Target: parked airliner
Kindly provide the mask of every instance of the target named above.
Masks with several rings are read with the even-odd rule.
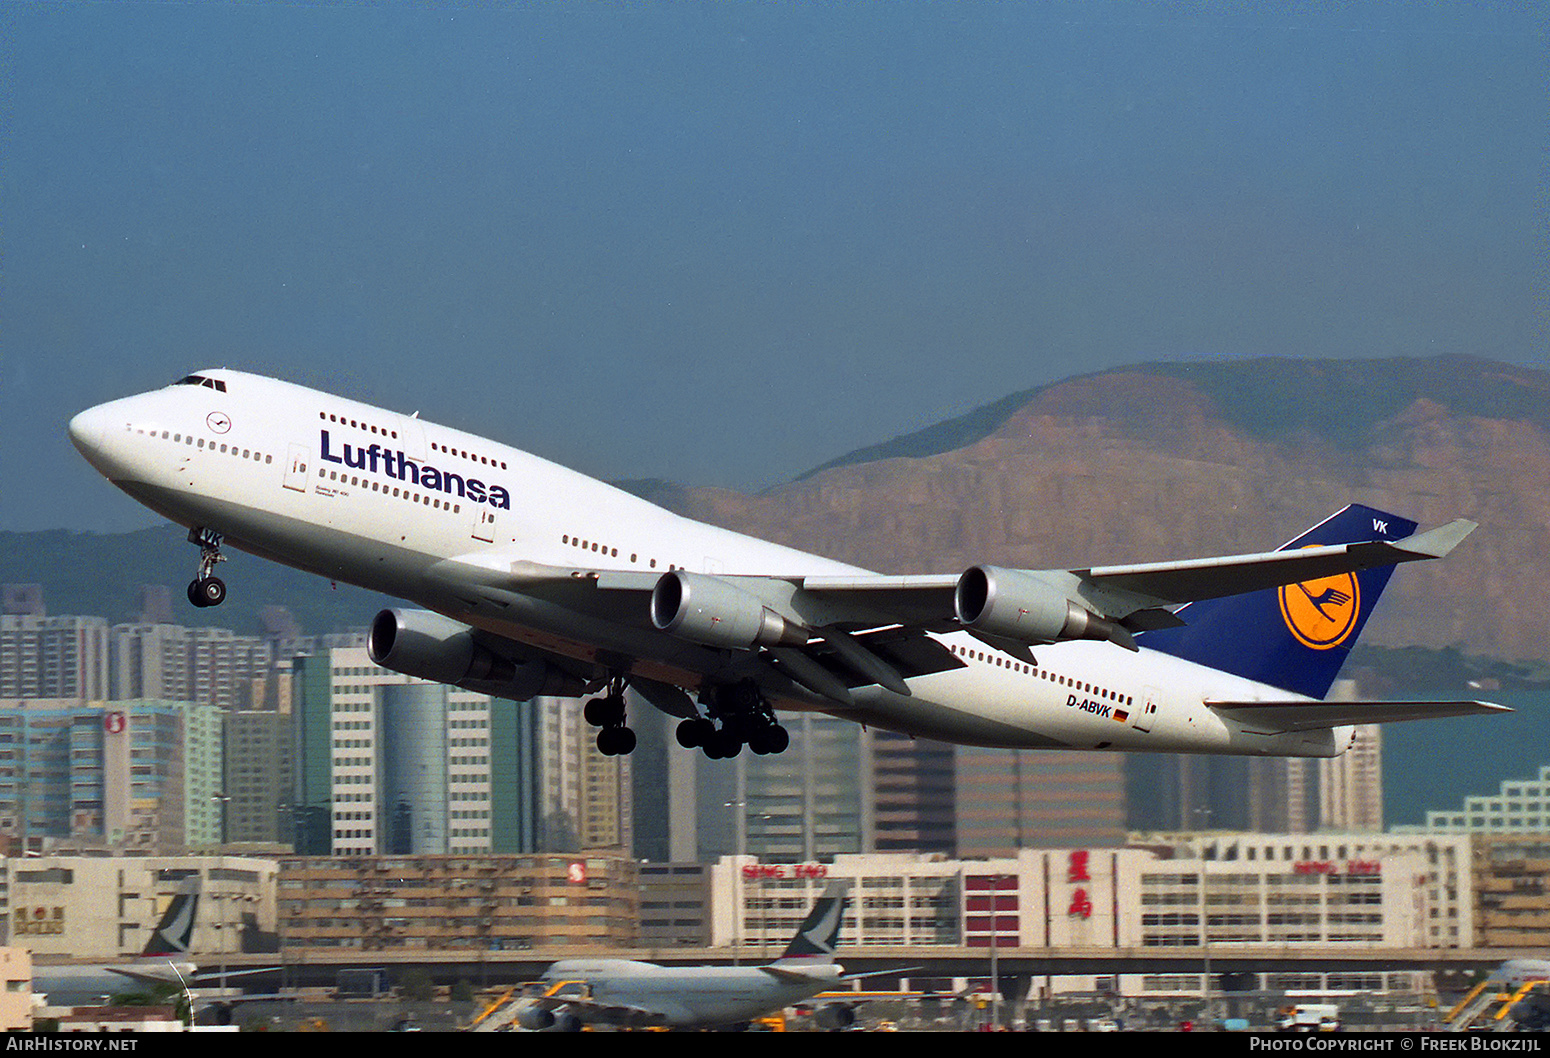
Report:
[[[640,1027],[707,1028],[745,1023],[845,984],[842,968],[834,960],[849,890],[844,883],[832,883],[815,903],[778,960],[759,966],[667,966],[626,959],[568,959],[552,964],[543,975],[543,994],[524,1001],[516,1020],[522,1027],[534,1030],[574,1031],[595,1023]]]
[[[1476,526],[1462,519],[1417,535],[1417,523],[1363,506],[1350,505],[1274,552],[1069,570],[1025,570],[980,563],[957,575],[882,575],[680,517],[614,487],[485,438],[279,380],[223,369],[200,371],[159,390],[106,403],[77,414],[68,427],[75,446],[113,485],[188,530],[201,555],[187,595],[194,606],[218,605],[227,593],[215,571],[223,545],[412,602],[376,615],[367,637],[372,660],[395,671],[519,701],[538,695],[594,696],[584,710],[604,754],[629,753],[636,740],[625,718],[625,688],[678,719],[677,738],[713,757],[779,752],[789,743],[776,711],[814,710],[915,736],[980,746],[1328,757],[1345,752],[1356,724],[1506,711],[1501,705],[1473,702],[1322,702],[1397,563],[1444,557]]]
[[[45,997],[48,1005],[57,1007],[106,1002],[112,995],[165,986],[186,990],[194,982],[198,971],[189,953],[196,917],[199,893],[198,878],[192,878],[180,884],[138,958],[131,961],[107,964],[38,964],[33,971],[33,993]]]

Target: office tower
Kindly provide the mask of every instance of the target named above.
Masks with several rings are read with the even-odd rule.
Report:
[[[871,731],[876,807],[876,852],[911,851],[953,855],[957,854],[955,748],[950,745],[882,730]]]
[[[369,660],[363,647],[352,645],[294,659],[292,703],[296,734],[291,824],[298,853],[364,855],[393,853],[456,854],[497,850],[530,851],[537,834],[535,799],[528,786],[537,782],[535,728],[521,717],[516,704],[381,669]]]
[[[791,739],[788,749],[779,755],[760,756],[746,750],[732,761],[699,758],[696,785],[699,818],[698,859],[745,853],[783,861],[809,861],[849,852],[869,851],[875,838],[875,797],[871,743],[866,730],[855,723],[810,712],[781,717]]]
[[[629,723],[638,735],[637,747],[630,756],[634,856],[639,860],[663,863],[670,861],[694,862],[698,854],[696,810],[697,760],[704,758],[701,751],[685,749],[676,742],[676,727],[680,719],[666,715],[632,693],[627,693]]]
[[[289,809],[294,781],[292,719],[288,712],[263,709],[234,711],[223,714],[224,780],[220,839],[224,843],[288,844],[294,840],[290,827]]]
[[[968,857],[1013,855],[1020,848],[1090,846],[1111,846],[1123,843],[1125,828],[1124,760],[1120,755],[957,747],[957,855]]]

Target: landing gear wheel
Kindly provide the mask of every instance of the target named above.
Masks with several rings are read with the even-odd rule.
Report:
[[[187,540],[200,546],[200,558],[196,578],[188,587],[188,598],[192,604],[201,608],[219,605],[227,597],[224,582],[212,575],[216,564],[226,559],[220,552],[221,534],[208,528],[196,527],[190,530]]]
[[[785,729],[777,724],[763,726],[756,730],[749,736],[748,743],[750,750],[759,755],[779,754],[789,747],[789,735]]]
[[[700,699],[709,714],[719,725],[713,732],[705,732],[697,737],[697,742],[711,759],[725,759],[737,756],[745,743],[752,752],[761,755],[782,753],[790,744],[789,734],[779,723],[770,705],[753,680],[743,680],[736,683],[719,685],[706,689]],[[679,740],[682,745],[690,746],[694,734],[685,728],[692,720],[680,725]]]
[[[637,745],[636,735],[626,724],[625,679],[621,676],[615,676],[609,681],[607,693],[586,702],[583,708],[583,716],[587,723],[600,728],[596,741],[599,752],[606,756],[628,755]]]
[[[189,584],[187,594],[191,603],[197,607],[210,607],[220,605],[226,597],[226,586],[219,578],[209,577],[193,581]]]
[[[716,731],[704,744],[704,753],[712,759],[732,759],[739,755],[743,745],[742,741],[735,732],[726,728],[722,728]]]
[[[632,729],[622,726],[605,727],[599,731],[597,738],[597,747],[600,753],[606,756],[628,755],[636,747],[637,739]]]
[[[626,709],[625,702],[622,695],[609,695],[604,697],[594,698],[587,701],[583,708],[584,720],[593,727],[607,727],[624,724]]]
[[[682,747],[690,749],[707,745],[709,739],[715,734],[715,727],[710,720],[703,718],[693,718],[682,721],[677,727],[675,733],[678,742]]]

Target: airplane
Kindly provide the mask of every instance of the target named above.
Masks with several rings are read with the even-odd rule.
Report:
[[[48,1006],[61,1007],[104,1003],[113,995],[151,987],[170,986],[186,990],[198,971],[188,956],[198,905],[199,881],[196,876],[180,884],[138,958],[127,963],[34,966],[33,995],[44,996]]]
[[[1517,958],[1504,961],[1488,977],[1489,982],[1507,987],[1518,988],[1531,982],[1550,983],[1550,959]]]
[[[1550,959],[1520,958],[1508,960],[1499,965],[1487,981],[1509,996],[1507,1011],[1520,1031],[1550,1031]]]
[[[1471,989],[1442,1019],[1451,1031],[1465,1031],[1485,1017],[1500,1024],[1510,1013],[1513,1025],[1522,1031],[1543,1031],[1550,1026],[1550,993],[1545,992],[1550,983],[1550,959],[1530,958],[1513,958],[1501,963]],[[1493,1016],[1489,1013],[1493,1004],[1497,1007]]]
[[[1461,519],[1419,534],[1413,521],[1353,503],[1274,552],[1049,571],[976,564],[960,574],[884,575],[677,516],[621,489],[476,435],[290,383],[232,369],[188,374],[171,386],[87,408],[68,424],[73,444],[115,487],[188,530],[201,555],[187,598],[196,607],[219,605],[227,587],[214,573],[225,546],[412,602],[377,613],[367,635],[372,661],[400,673],[522,702],[536,696],[591,697],[583,709],[604,755],[629,753],[637,740],[627,723],[625,689],[678,720],[676,741],[716,759],[784,751],[790,740],[778,712],[810,710],[918,737],[989,747],[1331,757],[1350,748],[1358,724],[1511,711],[1490,702],[1322,701],[1397,564],[1444,557],[1477,526]]]
[[[577,1031],[590,1022],[635,1027],[707,1028],[742,1024],[780,1010],[849,981],[834,958],[849,888],[844,882],[829,884],[800,926],[778,960],[752,967],[724,966],[667,967],[648,962],[620,959],[567,959],[552,964],[543,974],[544,994],[524,1000],[516,1022],[529,1030]]]

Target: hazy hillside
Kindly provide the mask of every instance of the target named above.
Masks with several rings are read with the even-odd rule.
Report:
[[[1077,378],[1021,393],[947,424],[843,457],[797,481],[753,497],[722,490],[660,487],[645,494],[693,516],[883,571],[952,571],[981,560],[1028,567],[1074,566],[1257,550],[1276,545],[1351,501],[1365,502],[1432,525],[1463,516],[1482,526],[1448,561],[1408,567],[1391,587],[1368,634],[1375,644],[1448,646],[1504,658],[1550,658],[1543,632],[1550,614],[1543,574],[1550,528],[1550,374],[1476,359],[1447,357],[1427,360],[1285,361],[1147,365]]]
[[[285,606],[308,634],[362,629],[387,600],[382,596],[344,585],[332,586],[327,581],[229,549],[219,571],[232,593],[220,608],[196,609],[182,595],[195,570],[199,549],[186,541],[186,530],[166,525],[125,534],[99,534],[58,530],[29,533],[0,533],[0,583],[41,583],[48,613],[104,616],[115,622],[134,619],[142,585],[166,585],[172,589],[174,620],[185,625],[227,627],[248,635],[261,632],[258,611],[268,605]]]

